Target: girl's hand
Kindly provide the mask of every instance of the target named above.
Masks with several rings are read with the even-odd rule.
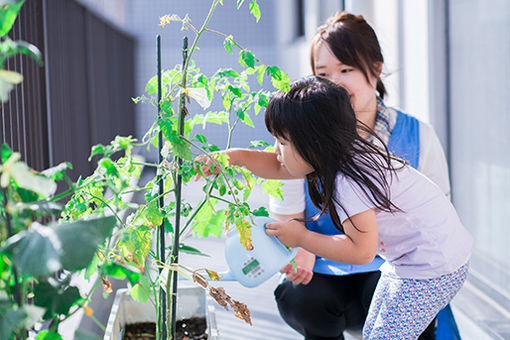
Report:
[[[220,165],[218,163],[215,159],[215,153],[209,155],[202,155],[195,158],[194,163],[194,169],[196,173],[197,171],[197,175],[194,180],[197,181],[202,177],[201,173],[203,173],[205,177],[211,176],[211,175],[220,173],[219,169]]]
[[[305,235],[308,231],[302,222],[294,220],[286,222],[275,222],[266,224],[266,234],[269,236],[275,236],[285,245],[292,248],[300,246],[301,242]]]

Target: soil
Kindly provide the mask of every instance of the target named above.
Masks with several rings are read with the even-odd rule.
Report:
[[[176,326],[176,340],[206,340],[208,337],[206,333],[206,322],[205,318],[197,318],[193,318],[177,321]],[[155,339],[155,323],[138,323],[127,325],[124,330],[124,340],[151,340]]]

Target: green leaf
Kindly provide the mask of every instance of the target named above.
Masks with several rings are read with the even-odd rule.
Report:
[[[252,13],[256,19],[257,24],[259,20],[261,15],[259,6],[256,1],[257,0],[251,0],[249,7],[250,9],[250,13]]]
[[[241,110],[237,110],[239,111],[236,111],[237,116],[247,125],[253,127],[254,127],[253,121],[251,119],[248,113]]]
[[[220,78],[229,77],[235,77],[235,78],[239,77],[239,73],[232,69],[228,68],[223,68],[219,70],[218,71],[218,76],[222,77]]]
[[[98,335],[90,333],[86,331],[78,329],[75,333],[74,336],[74,340],[102,340],[103,338],[98,336]]]
[[[121,280],[123,280],[127,278],[132,285],[136,284],[139,280],[142,275],[139,272],[136,268],[130,266],[113,263],[106,263],[102,268],[102,272],[106,275]]]
[[[36,340],[62,340],[62,338],[60,334],[53,332],[48,331],[50,330],[44,330],[40,332],[39,332],[36,337]]]
[[[163,100],[161,103],[161,111],[167,115],[171,115],[173,114],[173,110],[172,103],[168,100]]]
[[[269,99],[267,95],[265,93],[261,92],[258,95],[258,99],[257,103],[262,107],[267,107],[268,103],[269,103]]]
[[[226,185],[222,184],[219,189],[219,193],[221,197],[222,196],[226,194]]]
[[[92,260],[98,246],[104,242],[107,237],[111,235],[112,230],[116,224],[116,219],[112,216],[108,216],[59,225],[52,227],[55,231],[61,243],[60,258],[63,268],[71,271],[86,268]]]
[[[242,96],[242,92],[240,88],[230,85],[227,87],[229,91],[239,98],[240,97]]]
[[[253,68],[255,64],[255,58],[253,54],[250,51],[246,50],[241,50],[240,53],[239,64],[240,62],[241,66],[245,67],[247,66]]]
[[[254,216],[262,216],[269,217],[269,214],[265,207],[260,207],[252,212]]]
[[[131,291],[131,295],[134,300],[139,302],[141,303],[145,303],[149,300],[151,293],[150,295],[151,289],[150,284],[148,280],[145,276],[140,276],[138,283],[134,286],[133,287]]]
[[[98,253],[94,254],[93,258],[87,267],[84,275],[85,279],[89,280],[92,276],[93,274],[97,272],[98,266],[99,265],[101,261],[97,255],[97,254]]]
[[[272,78],[279,81],[282,80],[282,74],[280,70],[277,66],[270,66],[268,67],[267,68],[267,74]]]
[[[145,89],[145,90],[149,95],[154,94],[157,92],[157,85],[158,87],[157,80],[157,76],[153,76],[147,83]]]
[[[281,181],[277,180],[265,180],[262,184],[262,188],[265,193],[274,197],[282,199],[283,198],[282,194],[283,194],[282,188],[283,184]]]
[[[236,4],[237,8],[238,10],[242,5],[244,1],[245,0],[237,0],[237,6]]]
[[[25,311],[21,309],[16,309],[14,310],[12,309],[0,314],[0,339],[11,339],[14,337],[11,337],[12,333],[23,325],[24,322],[27,317],[27,315]]]
[[[179,243],[179,251],[182,252],[194,255],[196,255],[210,257],[210,255],[204,253],[200,251],[200,250],[190,246],[185,245],[181,243],[180,245]]]
[[[162,224],[164,215],[163,214],[160,210],[158,206],[158,202],[156,200],[151,203],[152,204],[147,205],[142,215],[146,223],[147,224],[153,226],[158,226]]]
[[[226,217],[224,210],[217,211],[216,213],[213,209],[217,202],[214,198],[209,201],[210,204],[205,204],[196,215],[193,224],[193,231],[200,237],[206,237],[212,235],[219,237],[223,229],[223,225]]]
[[[4,36],[9,32],[12,27],[19,12],[25,0],[19,1],[12,1],[6,2],[2,1],[0,12],[0,37]]]
[[[46,312],[43,318],[48,319],[55,315],[66,314],[73,305],[81,299],[81,297],[78,288],[70,286],[67,287],[55,286],[46,281],[42,281],[34,287],[34,304],[41,307],[46,308]]]
[[[261,87],[263,84],[263,80],[264,74],[266,71],[266,65],[261,65],[257,67],[257,80]]]
[[[3,143],[1,149],[1,163],[3,164],[9,159],[13,152],[12,151],[8,145],[8,144]]]
[[[196,134],[194,137],[200,142],[203,143],[207,143],[207,138],[204,136],[200,134]]]
[[[226,51],[232,54],[233,37],[234,36],[230,35],[224,40],[224,47]]]
[[[57,187],[56,183],[45,176],[43,176],[33,172],[25,163],[21,162],[17,162],[10,167],[9,174],[14,180],[18,186],[23,188],[37,193],[45,197],[51,196],[56,191]],[[13,156],[16,154],[15,152]]]
[[[35,60],[42,66],[43,64],[42,57],[41,53],[37,47],[27,42],[23,41],[11,41],[8,37],[4,37],[4,41],[0,43],[0,49],[3,51],[0,54],[0,66],[4,65],[6,59],[20,53],[27,55]],[[14,73],[13,71],[6,81],[13,83],[18,83],[22,81],[22,75]]]
[[[53,229],[34,222],[29,229],[18,233],[8,239],[5,246],[2,250],[7,253],[18,270],[23,275],[29,275],[37,277],[42,276],[49,276],[61,268],[61,263],[59,258],[58,249],[60,249],[59,241],[56,237],[55,233]]]
[[[98,163],[98,165],[106,170],[106,174],[109,175],[117,177],[119,174],[117,169],[114,163],[108,158],[102,158]]]
[[[101,144],[97,144],[92,147],[90,157],[89,155],[88,161],[90,162],[92,158],[96,155],[105,153],[105,146]]]

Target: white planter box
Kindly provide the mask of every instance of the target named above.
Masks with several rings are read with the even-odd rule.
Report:
[[[125,325],[129,324],[145,322],[156,322],[156,317],[154,307],[150,302],[144,304],[134,301],[127,292],[127,289],[121,289],[116,292],[116,296],[110,314],[104,338],[104,340],[120,340],[121,332]],[[194,286],[188,287],[182,286],[178,288],[177,309],[177,320],[185,319],[193,317],[206,317],[208,340],[219,340],[214,308],[212,298],[207,295],[204,289]]]

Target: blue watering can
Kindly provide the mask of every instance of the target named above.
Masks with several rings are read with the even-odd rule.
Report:
[[[251,229],[251,237],[253,250],[248,250],[241,244],[239,234],[237,231],[231,233],[226,241],[225,248],[225,255],[229,270],[223,273],[219,273],[222,281],[237,281],[247,288],[255,287],[266,281],[277,273],[295,257],[297,253],[297,248],[290,250],[286,247],[274,236],[268,236],[265,232],[265,224],[277,221],[267,217],[254,217],[254,225]]]

